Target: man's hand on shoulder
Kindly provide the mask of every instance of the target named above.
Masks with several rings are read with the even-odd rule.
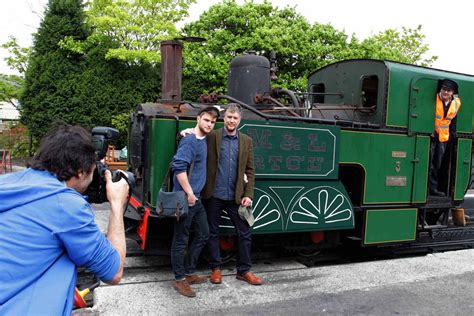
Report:
[[[180,131],[179,135],[180,133],[180,136],[185,137],[191,134],[194,134],[194,128],[188,128],[186,129],[185,129],[181,131]]]

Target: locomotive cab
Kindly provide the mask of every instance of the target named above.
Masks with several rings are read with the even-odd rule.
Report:
[[[371,241],[367,234],[371,229],[370,214],[381,210],[401,213],[393,209],[396,205],[406,213],[412,211],[411,221],[413,229],[409,236],[387,236],[384,242],[392,238],[399,241],[415,239],[417,224],[423,229],[429,226],[440,224],[447,226],[450,210],[454,210],[462,201],[470,181],[471,169],[471,138],[473,109],[467,105],[472,103],[474,97],[473,76],[388,61],[362,60],[348,60],[326,66],[311,74],[308,81],[309,98],[313,116],[343,120],[352,120],[359,125],[349,128],[343,127],[341,133],[341,178],[349,192],[355,192],[351,197],[354,204],[360,207],[365,226],[360,233],[366,244],[383,240],[378,237]],[[458,113],[456,126],[457,136],[449,140],[448,151],[443,162],[440,188],[446,197],[434,197],[429,194],[428,179],[432,154],[435,111],[435,101],[439,80],[448,78],[457,82],[459,86],[459,96],[463,105]]]
[[[473,101],[472,76],[387,61],[365,60],[349,60],[329,65],[309,75],[309,92],[313,117],[333,118],[335,120],[350,120],[361,123],[367,122],[367,129],[381,133],[389,133],[408,136],[416,142],[413,146],[414,150],[430,152],[432,142],[431,138],[434,131],[435,99],[439,80],[445,78],[455,80],[459,85],[459,96],[463,104],[469,104]],[[472,130],[472,107],[462,106],[457,116],[457,139],[450,139],[450,147],[444,163],[441,187],[448,197],[452,197],[455,201],[462,200],[465,193],[466,186],[470,173],[470,137]],[[423,195],[428,196],[425,189],[427,182],[419,183],[421,200]],[[424,167],[429,166],[429,155],[425,153],[423,158],[425,163]],[[373,153],[375,160],[381,151]],[[405,155],[402,150],[400,155]]]

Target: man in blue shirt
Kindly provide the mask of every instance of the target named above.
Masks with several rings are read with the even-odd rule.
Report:
[[[95,223],[92,208],[82,195],[92,181],[96,160],[95,147],[90,133],[81,127],[68,125],[59,125],[42,139],[39,149],[26,170],[0,177],[0,315],[69,315],[72,309],[76,276],[76,266],[85,266],[103,281],[110,284],[117,284],[122,276],[126,250],[123,220],[123,210],[128,196],[128,185],[124,179],[112,183],[110,171],[105,172],[107,196],[110,203],[110,210],[107,239]]]
[[[197,123],[194,129],[194,134],[184,138],[180,142],[176,153],[173,159],[171,168],[174,174],[174,184],[173,191],[182,191],[186,192],[189,208],[188,214],[185,218],[175,222],[173,238],[171,250],[171,262],[176,281],[173,287],[181,294],[188,297],[195,297],[196,295],[190,285],[193,284],[203,283],[207,281],[206,277],[197,275],[195,271],[198,259],[202,249],[206,243],[209,236],[209,229],[205,210],[200,200],[200,195],[206,180],[206,171],[207,149],[206,135],[212,131],[219,114],[218,110],[214,107],[208,107],[199,111],[197,118]],[[189,239],[189,234],[191,230],[194,232],[194,237],[186,252]]]

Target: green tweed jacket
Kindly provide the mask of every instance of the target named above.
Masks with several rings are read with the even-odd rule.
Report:
[[[243,197],[248,197],[253,199],[253,194],[255,182],[255,173],[253,151],[253,143],[250,137],[238,131],[239,143],[238,168],[235,192],[235,203],[240,204]],[[208,156],[207,159],[207,176],[205,186],[201,194],[204,199],[207,199],[212,197],[214,190],[221,146],[223,132],[221,128],[207,135]],[[247,183],[244,182],[244,174],[247,175]]]

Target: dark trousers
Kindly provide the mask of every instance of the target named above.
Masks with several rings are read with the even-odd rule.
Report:
[[[439,179],[441,172],[441,167],[447,146],[448,142],[440,142],[436,138],[433,143],[431,157],[431,162],[429,179],[430,191],[438,190]]]
[[[205,246],[209,236],[209,227],[207,221],[206,212],[201,202],[197,201],[195,205],[189,208],[189,212],[187,216],[179,221],[174,223],[174,231],[171,249],[171,262],[174,275],[176,280],[181,280],[185,278],[185,275],[191,275],[195,273],[197,262],[202,249]],[[188,248],[189,235],[191,231],[194,233],[194,238]]]
[[[242,275],[251,269],[251,228],[246,221],[241,219],[238,213],[239,206],[233,201],[227,201],[212,197],[205,202],[210,234],[208,243],[208,247],[210,255],[210,265],[211,269],[221,267],[222,263],[220,254],[219,237],[219,227],[222,211],[226,211],[236,230],[238,238],[238,251],[239,255],[236,268],[237,268],[237,274]]]

